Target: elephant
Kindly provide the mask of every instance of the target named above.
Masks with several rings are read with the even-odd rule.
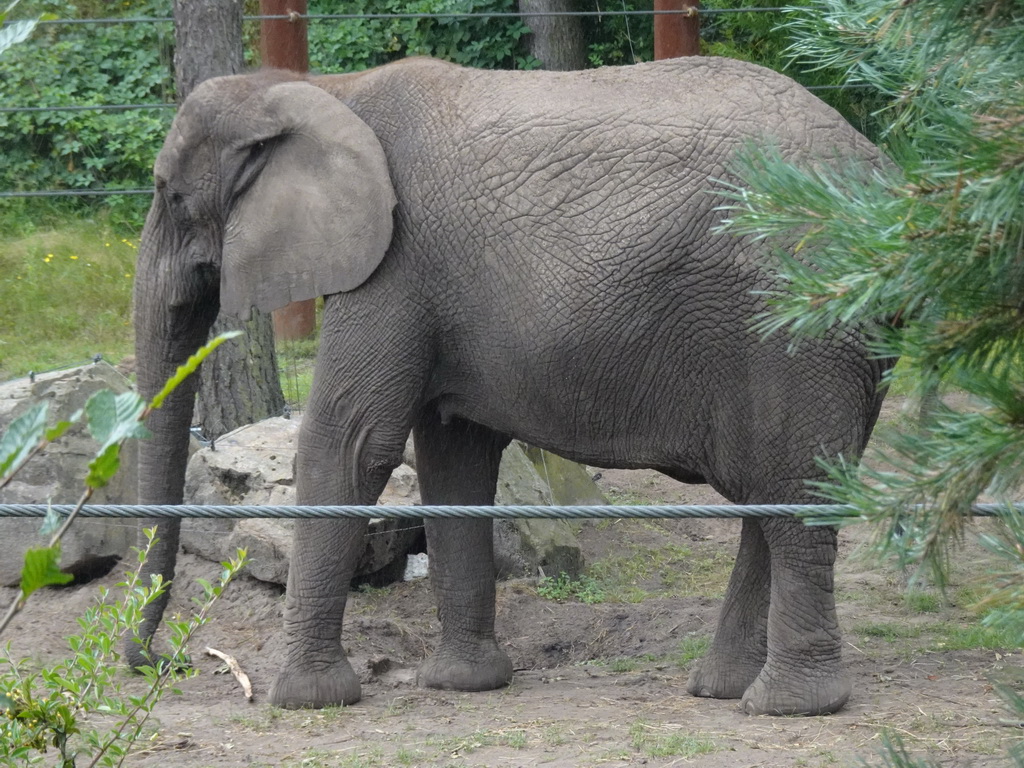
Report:
[[[697,57],[571,72],[477,70],[427,58],[410,58],[358,73],[317,76],[268,69],[205,81],[182,103],[154,165],[155,193],[139,246],[134,292],[138,387],[148,397],[205,338],[218,311],[240,316],[323,295],[322,327],[312,386],[297,445],[297,502],[303,505],[374,504],[412,433],[424,504],[493,505],[501,450],[514,438],[595,467],[652,468],[685,483],[708,483],[735,503],[807,503],[816,499],[807,482],[825,478],[818,459],[860,458],[880,409],[887,362],[870,354],[870,328],[837,328],[796,344],[783,332],[761,338],[752,321],[766,310],[765,293],[777,285],[763,240],[724,233],[721,190],[739,182],[732,165],[738,149],[769,144],[793,162],[883,167],[884,156],[832,109],[786,76],[734,59]],[[686,685],[693,695],[737,699],[747,713],[822,714],[839,710],[849,697],[832,586],[838,533],[788,519],[746,519],[713,643]],[[341,644],[347,590],[366,527],[364,520],[298,522],[284,607],[285,659],[270,692],[271,703],[290,708],[353,704],[361,688]],[[430,573],[440,627],[438,645],[416,672],[420,686],[465,691],[492,690],[510,683],[514,667],[495,636],[495,586],[491,520],[427,520]],[[180,504],[195,384],[185,384],[148,422],[154,437],[140,446],[140,503]],[[162,521],[149,569],[172,578],[177,527]],[[157,602],[145,617],[142,646],[128,647],[128,663],[139,664],[165,605]]]

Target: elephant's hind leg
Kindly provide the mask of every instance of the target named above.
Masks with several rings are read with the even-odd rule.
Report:
[[[507,654],[498,647],[494,631],[495,613],[495,575],[491,518],[478,519],[428,520],[426,524],[430,572],[441,625],[441,638],[432,656],[423,662],[418,672],[417,683],[424,687],[470,691],[491,690],[508,684],[512,677],[512,664]],[[493,503],[502,451],[509,439],[475,423],[455,419],[443,424],[435,412],[429,411],[414,429],[417,467],[423,503],[428,504],[489,505]]]
[[[736,561],[727,589],[713,642],[707,654],[700,660],[690,676],[687,688],[692,695],[715,698],[740,698],[761,672],[767,656],[767,631],[771,576],[769,552],[760,524],[757,519],[744,519]]]
[[[799,520],[775,518],[760,521],[771,555],[771,595],[768,622],[768,653],[764,667],[743,695],[742,708],[750,714],[807,715],[829,714],[842,708],[851,693],[851,684],[842,666],[841,639],[835,607],[833,569],[837,546],[837,530],[823,526],[806,526]]]

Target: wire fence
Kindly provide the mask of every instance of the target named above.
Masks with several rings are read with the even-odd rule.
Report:
[[[382,20],[522,19],[542,17],[627,17],[669,15],[691,15],[694,9],[672,10],[612,10],[548,11],[546,12],[454,12],[432,13],[356,13],[253,15],[242,16],[244,22],[280,21],[325,23],[333,21]],[[80,197],[108,197],[124,195],[152,195],[152,188],[70,188],[39,190],[0,190],[0,199]],[[64,105],[0,107],[0,114],[63,112],[158,110],[172,110],[178,106],[174,103]],[[38,21],[39,26],[108,25],[135,24],[173,24],[173,17],[148,17],[113,18],[55,19]],[[792,9],[782,6],[762,6],[739,8],[699,8],[695,10],[699,17],[746,13],[781,13]],[[812,91],[831,91],[872,88],[869,84],[821,85],[807,87]]]
[[[338,505],[334,506],[190,505],[85,505],[79,512],[79,517],[92,518],[195,519],[249,519],[256,518],[279,519],[497,519],[722,519],[798,517],[805,518],[845,516],[857,517],[855,507],[833,504],[814,505],[576,505],[554,506],[516,505],[461,506],[441,505]],[[75,509],[74,505],[0,504],[0,518],[41,518],[52,512],[66,518]],[[1018,513],[1024,510],[1024,504],[978,504],[971,508],[971,515],[989,517],[1005,512],[1010,506]]]

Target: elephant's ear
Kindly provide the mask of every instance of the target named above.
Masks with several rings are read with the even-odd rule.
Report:
[[[245,318],[253,305],[266,312],[296,301],[354,289],[367,280],[382,260],[390,242],[395,199],[384,152],[373,131],[342,103],[316,86],[303,82],[288,82],[269,87],[259,99],[259,128],[248,145],[224,151],[234,155],[222,177],[228,214],[225,227],[221,282],[221,310]]]

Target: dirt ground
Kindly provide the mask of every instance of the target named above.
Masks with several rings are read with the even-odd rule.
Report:
[[[469,694],[420,690],[413,685],[416,666],[436,641],[437,627],[429,584],[424,580],[353,594],[346,616],[346,646],[356,668],[364,673],[363,700],[352,708],[288,713],[268,706],[265,698],[282,654],[281,621],[282,589],[244,577],[230,588],[192,648],[199,675],[159,705],[151,741],[125,765],[182,767],[271,766],[368,768],[372,766],[704,766],[711,768],[759,766],[846,766],[873,759],[885,726],[904,737],[911,750],[950,766],[1006,766],[1006,747],[1022,738],[1021,728],[1008,726],[992,681],[1008,682],[1024,690],[1024,657],[1019,649],[945,650],[946,633],[977,621],[959,598],[970,579],[980,574],[978,549],[966,548],[947,596],[909,605],[902,573],[861,560],[853,553],[866,531],[843,531],[837,575],[837,595],[853,694],[846,708],[834,716],[810,718],[748,717],[734,702],[692,698],[685,693],[687,663],[680,652],[712,634],[740,523],[720,521],[608,521],[584,524],[580,537],[587,561],[610,570],[636,570],[629,602],[585,603],[542,599],[532,581],[503,582],[498,589],[498,632],[517,669],[513,684],[502,691]],[[95,597],[95,584],[37,594],[4,636],[16,654],[42,661],[66,652],[64,637],[75,629],[74,621]],[[685,486],[650,472],[602,471],[599,483],[616,502],[713,503],[721,499],[708,487]],[[184,555],[171,610],[186,611],[198,578],[215,579],[217,566]],[[221,674],[221,662],[202,653],[208,645],[235,656],[254,682],[255,702],[247,703],[231,674]],[[7,606],[14,591],[0,588],[0,604]],[[111,587],[120,579],[116,572],[99,582]]]

